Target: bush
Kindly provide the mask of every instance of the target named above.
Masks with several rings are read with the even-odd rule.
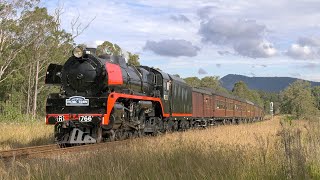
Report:
[[[314,96],[312,96],[311,90],[311,86],[309,82],[298,80],[292,84],[287,88],[280,93],[281,105],[280,109],[282,113],[287,114],[291,114],[295,116],[297,118],[301,118],[310,119],[316,115],[318,114],[318,109],[316,108],[316,104]]]

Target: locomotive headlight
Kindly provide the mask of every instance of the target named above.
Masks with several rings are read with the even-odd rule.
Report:
[[[83,48],[78,46],[74,48],[72,54],[73,52],[73,55],[77,58],[81,58],[83,56],[84,52]]]

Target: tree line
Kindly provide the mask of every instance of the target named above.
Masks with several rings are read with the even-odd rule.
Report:
[[[51,63],[61,63],[66,59],[69,54],[69,50],[72,49],[74,41],[73,40],[77,34],[68,33],[61,28],[59,16],[60,12],[58,9],[55,15],[50,15],[45,7],[38,7],[38,1],[32,0],[13,0],[9,1],[1,1],[0,4],[0,99],[0,112],[3,119],[15,119],[25,114],[31,118],[35,118],[39,111],[43,113],[45,106],[45,98],[51,89],[44,85],[44,80],[47,66]]]
[[[9,1],[0,1],[0,112],[1,116],[0,120],[27,119],[34,119],[38,116],[44,115],[45,109],[46,97],[50,92],[59,91],[59,87],[50,87],[44,84],[45,77],[47,68],[50,63],[62,64],[71,56],[71,52],[75,45],[74,39],[82,33],[90,24],[82,25],[79,21],[79,17],[71,21],[72,31],[68,32],[61,27],[61,18],[62,8],[57,7],[53,14],[49,14],[47,8],[39,6],[40,0],[11,0]],[[97,49],[101,49],[107,47],[116,55],[127,54],[129,64],[134,65],[139,65],[139,55],[128,52],[123,52],[119,46],[106,40],[103,44],[99,45]]]

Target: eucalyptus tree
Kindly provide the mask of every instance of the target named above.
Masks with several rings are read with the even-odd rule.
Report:
[[[186,77],[188,78],[184,78],[185,82],[192,87],[200,87],[201,85],[201,80],[197,77]]]
[[[97,47],[97,52],[95,53],[100,54],[108,53],[111,54],[121,56],[125,55],[127,53],[128,57],[126,57],[128,61],[127,63],[130,65],[139,66],[140,66],[139,57],[139,55],[130,52],[125,52],[119,45],[112,43],[108,41],[104,41],[102,44]],[[107,50],[109,52],[104,52]]]
[[[62,64],[71,53],[74,43],[74,38],[80,35],[89,25],[94,19],[91,20],[88,24],[82,25],[79,16],[71,22],[72,33],[67,33],[61,26],[61,15],[62,11],[61,6],[57,8],[54,14],[49,14],[46,8],[42,7],[38,7],[40,1],[36,0],[0,0],[0,114],[6,107],[3,106],[9,105],[15,108],[18,108],[20,113],[32,114],[34,118],[36,116],[38,107],[45,108],[44,100],[51,89],[44,85],[44,78],[46,74],[46,69],[49,63],[58,63]]]
[[[216,90],[216,91],[228,93],[228,91],[224,88],[222,86],[219,80],[219,77],[217,76],[206,76],[201,79],[201,84],[200,82],[201,87],[206,87]]]
[[[19,54],[23,50],[36,39],[36,36],[25,36],[28,31],[29,25],[22,22],[21,15],[25,12],[30,10],[39,2],[34,0],[10,0],[6,1],[1,0],[0,3],[0,83],[7,79],[13,73],[18,70],[15,68],[10,68],[16,59]]]
[[[316,101],[316,105],[317,109],[319,109],[320,111],[320,86],[315,86],[313,87],[312,88],[312,94]]]
[[[140,66],[140,64],[139,59],[140,59],[138,54],[135,54],[128,52],[128,57],[129,55],[128,60],[128,64],[131,65],[136,66]]]
[[[34,37],[34,41],[30,44],[26,50],[26,56],[29,60],[27,66],[29,71],[28,76],[27,101],[28,107],[32,107],[31,111],[34,118],[37,113],[38,95],[46,87],[43,83],[46,72],[47,66],[51,63],[60,63],[64,62],[69,55],[68,51],[72,49],[72,35],[68,33],[61,29],[57,19],[53,16],[48,14],[47,9],[43,8],[35,7],[35,9],[31,11],[26,11],[22,16],[22,22],[29,25],[27,35],[33,37]],[[31,109],[27,108],[27,113],[29,113]],[[43,102],[41,105],[44,106]]]
[[[309,82],[300,80],[298,80],[293,83],[280,93],[281,103],[281,111],[282,113],[291,114],[297,117],[298,118],[308,117],[316,115],[318,112],[317,106],[316,105],[316,101],[314,96],[312,96],[311,86]]]
[[[264,106],[264,102],[261,98],[260,94],[257,91],[249,89],[245,82],[241,81],[235,83],[233,88],[232,90],[232,94],[237,96],[254,102],[255,103],[256,103],[262,107]]]

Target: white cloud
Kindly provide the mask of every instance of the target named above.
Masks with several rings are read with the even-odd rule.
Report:
[[[144,4],[137,4],[140,2],[122,1],[113,1],[115,0],[105,1],[93,0],[89,2],[85,1],[80,1],[75,4],[68,0],[63,2],[65,9],[62,18],[62,25],[67,31],[71,32],[70,21],[80,15],[80,20],[83,25],[87,24],[94,18],[95,18],[86,31],[78,37],[76,39],[77,43],[91,42],[91,44],[96,40],[107,40],[118,44],[122,47],[134,52],[140,51],[147,40],[152,39],[157,40],[174,38],[183,39],[187,38],[193,42],[197,42],[198,38],[196,34],[198,26],[189,25],[189,28],[185,28],[184,23],[177,23],[167,18],[171,16],[169,15],[176,14],[166,10],[158,6],[148,6],[148,3]],[[185,13],[178,13],[177,17],[181,20],[187,20],[187,16],[189,12]]]
[[[188,41],[184,40],[175,40],[171,39],[173,40],[163,40],[158,42],[152,41],[147,41],[145,46],[144,49],[145,50],[149,50],[159,55],[175,57],[184,56],[192,57],[197,55],[197,54],[200,49],[199,47],[192,45],[192,43]]]
[[[263,38],[266,31],[266,27],[257,23],[256,21],[252,20],[245,20],[232,18],[218,17],[214,17],[216,18],[211,18],[207,21],[202,22],[200,28],[199,33],[202,37],[203,42],[211,43],[218,45],[229,45],[234,48],[237,53],[244,56],[254,58],[263,58],[270,57],[275,55],[277,51],[270,42]]]
[[[291,46],[286,53],[289,56],[295,59],[319,59],[320,57],[320,37],[312,36],[310,37],[303,37],[299,38],[298,43],[292,44]]]
[[[314,52],[310,46],[303,46],[299,44],[292,44],[290,48],[288,50],[286,54],[291,57],[295,59],[314,59],[318,56],[316,52]]]
[[[253,40],[248,39],[250,40],[245,40],[234,43],[234,49],[241,55],[253,58],[266,58],[271,57],[277,54],[277,50],[272,46],[274,45],[266,40],[255,39]]]

